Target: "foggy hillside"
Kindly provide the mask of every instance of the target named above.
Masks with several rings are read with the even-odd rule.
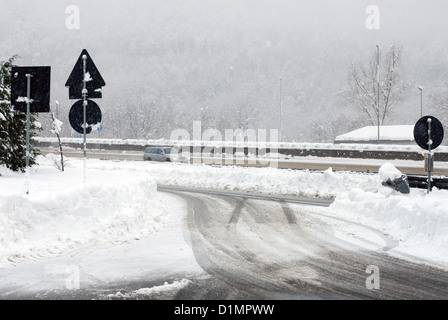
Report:
[[[420,117],[420,94],[417,86],[424,86],[424,113],[444,119],[446,114],[432,105],[430,95],[448,85],[448,39],[445,35],[447,28],[448,2],[432,0],[423,2],[414,0],[374,1],[381,11],[380,30],[367,30],[365,23],[368,16],[365,11],[372,1],[356,0],[261,0],[103,0],[81,1],[29,0],[1,0],[0,5],[0,62],[19,53],[18,65],[47,65],[52,67],[51,101],[59,101],[58,117],[64,122],[64,136],[76,136],[69,124],[68,113],[74,101],[68,100],[68,90],[64,85],[82,49],[87,49],[106,82],[101,100],[96,100],[103,113],[103,131],[91,133],[92,137],[117,138],[169,138],[171,131],[177,128],[190,129],[194,121],[201,120],[203,129],[214,128],[221,130],[239,128],[280,128],[280,75],[282,79],[284,122],[283,141],[332,142],[335,135],[366,125],[365,119],[342,99],[342,93],[348,89],[347,78],[351,64],[368,60],[378,44],[385,52],[390,45],[403,46],[402,79],[410,83],[410,91],[405,102],[397,106],[386,124],[414,124]],[[77,5],[80,10],[80,30],[69,30],[66,26],[68,5]],[[46,125],[49,116],[41,113],[42,124]],[[50,135],[48,127],[41,135]]]

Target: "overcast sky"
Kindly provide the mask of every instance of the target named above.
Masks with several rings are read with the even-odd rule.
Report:
[[[308,115],[314,119],[327,116],[329,108],[345,108],[336,97],[347,85],[347,73],[351,62],[366,60],[378,44],[384,50],[393,44],[403,46],[403,75],[416,87],[423,84],[430,94],[431,88],[443,85],[448,76],[448,19],[448,2],[441,0],[381,0],[317,0],[125,0],[62,1],[46,0],[1,0],[0,5],[0,60],[4,60],[16,53],[20,55],[19,65],[52,65],[52,99],[57,99],[68,105],[68,93],[64,84],[82,49],[87,48],[107,83],[104,93],[104,102],[109,105],[129,94],[147,96],[162,92],[168,96],[174,96],[184,89],[187,93],[179,96],[178,104],[199,104],[198,99],[187,103],[185,98],[189,92],[197,92],[209,84],[221,83],[226,76],[222,70],[235,67],[238,61],[244,62],[245,68],[237,83],[255,81],[254,75],[260,74],[266,84],[261,90],[277,86],[277,75],[285,76],[285,96],[302,88],[309,96],[312,90],[303,88],[311,84],[320,90],[312,92],[322,98],[312,100],[314,111]],[[394,122],[404,121],[413,122],[415,117],[405,118],[408,113],[416,113],[420,108],[417,88],[402,108]],[[379,29],[368,29],[366,23],[370,15],[365,11],[370,4],[379,8]],[[193,78],[193,65],[202,65],[198,72],[203,72],[204,83],[199,86],[197,78]],[[162,73],[158,69],[161,65],[168,65],[172,61],[174,66],[171,72]],[[278,89],[272,89],[270,104],[276,104]],[[73,11],[68,9],[71,4],[79,10],[79,26]],[[209,105],[219,103],[221,98],[208,101]],[[289,118],[295,119],[295,111],[291,109]],[[246,62],[247,58],[254,62],[253,67]],[[292,109],[293,93],[288,103]],[[189,66],[187,72],[179,68]],[[249,95],[254,88],[246,88]],[[272,83],[266,81],[271,77]]]

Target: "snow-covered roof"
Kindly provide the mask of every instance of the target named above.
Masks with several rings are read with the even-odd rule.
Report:
[[[409,144],[414,143],[414,125],[393,125],[389,126],[380,126],[380,143],[398,143]],[[378,143],[378,126],[367,126],[339,136],[335,137],[335,143]]]

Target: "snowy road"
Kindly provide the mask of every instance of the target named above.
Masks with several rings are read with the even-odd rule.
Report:
[[[23,284],[14,286],[2,293],[2,299],[166,299],[191,300],[216,299],[220,300],[261,299],[448,299],[448,281],[447,272],[425,265],[390,257],[387,252],[397,246],[397,241],[374,229],[339,219],[324,216],[321,207],[329,206],[328,200],[313,206],[285,200],[262,200],[248,195],[199,193],[163,188],[167,198],[178,198],[173,203],[185,203],[176,209],[188,211],[185,227],[176,237],[160,234],[155,239],[139,241],[114,248],[102,248],[93,243],[71,254],[71,258],[57,258],[20,266],[10,271],[21,274]],[[188,258],[188,252],[181,258],[177,252],[171,261],[166,261],[155,270],[149,271],[156,265],[157,253],[148,249],[145,256],[140,255],[150,243],[156,240],[159,252],[173,249],[173,244],[186,241],[193,251],[195,262]],[[78,290],[68,290],[60,285],[67,282],[67,273],[61,272],[61,266],[77,266],[83,270],[83,287]],[[370,265],[376,265],[381,271],[380,291],[366,289],[366,268]],[[364,230],[358,230],[360,246],[342,240],[342,233],[353,233],[356,228]],[[114,275],[111,280],[94,267],[107,265]],[[146,288],[155,288],[165,283],[165,290],[146,291],[143,296],[135,293]],[[39,268],[47,277],[37,276]],[[122,268],[123,274],[117,279],[116,273]],[[135,266],[134,271],[129,275],[129,265]],[[139,252],[135,256],[128,252]],[[169,281],[173,287],[169,290]]]
[[[390,257],[387,252],[397,246],[397,241],[386,236],[382,232],[360,225],[356,227],[366,229],[358,233],[371,236],[357,239],[365,244],[360,248],[335,236],[335,228],[353,231],[353,224],[342,220],[325,218],[317,208],[285,202],[274,202],[235,196],[215,196],[184,193],[177,193],[189,203],[188,226],[191,238],[191,243],[197,262],[211,277],[207,284],[188,286],[178,293],[178,298],[202,299],[212,297],[220,299],[448,299],[448,280],[446,271]],[[381,290],[370,290],[366,288],[366,268],[371,265],[376,265],[382,271]],[[372,250],[365,250],[367,243]]]

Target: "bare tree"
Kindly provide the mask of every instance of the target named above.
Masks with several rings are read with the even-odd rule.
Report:
[[[444,85],[444,86],[436,88],[430,96],[432,104],[439,110],[441,111],[442,122],[446,122],[448,119],[448,81],[446,81]]]
[[[373,125],[378,125],[379,118],[379,125],[383,125],[393,109],[399,104],[405,100],[410,85],[401,79],[399,69],[402,56],[402,48],[391,46],[383,57],[379,57],[376,49],[369,61],[363,64],[352,64],[348,79],[350,86],[350,90],[346,93],[345,97],[348,103],[356,108],[359,108],[365,115],[368,121]],[[378,92],[378,71],[380,76],[379,85],[379,95]]]
[[[55,165],[59,170],[64,171],[64,161],[62,145],[60,138],[61,129],[63,124],[60,120],[56,118],[56,117],[53,111],[51,114],[51,118],[53,122],[52,125],[51,133],[52,133],[56,134],[58,141],[59,148],[60,154],[60,162],[54,160]],[[58,101],[57,103],[56,101],[57,106],[59,105]]]

